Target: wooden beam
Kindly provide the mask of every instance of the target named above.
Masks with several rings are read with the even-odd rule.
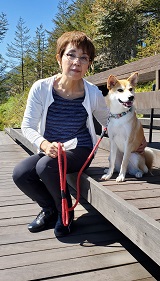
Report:
[[[160,108],[160,91],[156,90],[158,91],[154,91],[146,92],[136,93],[135,102],[135,107],[138,109],[147,109],[156,108]]]
[[[135,95],[135,99],[134,104],[137,110],[144,110],[153,108],[158,109],[160,108],[160,90],[155,90],[157,91],[144,92],[136,93]],[[107,102],[107,95],[106,97],[106,104]]]
[[[130,74],[134,72],[138,72],[139,74],[139,82],[145,82],[154,80],[156,77],[156,73],[157,69],[160,69],[160,54],[154,56],[146,58],[141,59],[137,61],[127,64],[111,69],[98,73],[95,74],[86,78],[88,81],[98,86],[107,84],[106,83],[107,79],[108,78],[110,74],[117,76],[119,80],[120,79],[128,78]]]
[[[31,152],[34,154],[37,153],[37,150],[34,145],[29,142],[22,134],[21,129],[5,128],[6,133],[15,141],[19,143],[29,150]]]

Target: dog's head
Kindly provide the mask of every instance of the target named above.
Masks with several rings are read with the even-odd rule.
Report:
[[[138,73],[133,73],[128,79],[124,80],[118,80],[115,76],[111,75],[109,77],[107,81],[107,87],[109,91],[109,96],[110,108],[111,108],[115,111],[124,111],[128,110],[128,108],[132,107],[134,100],[134,89],[137,84],[138,80]]]

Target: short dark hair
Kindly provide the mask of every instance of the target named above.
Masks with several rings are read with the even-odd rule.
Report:
[[[62,57],[65,51],[66,47],[70,42],[78,48],[82,48],[82,50],[86,52],[89,57],[92,63],[95,57],[95,48],[91,40],[84,32],[76,31],[69,31],[71,32],[66,32],[64,33],[58,38],[57,43],[57,54],[59,54],[62,59]]]

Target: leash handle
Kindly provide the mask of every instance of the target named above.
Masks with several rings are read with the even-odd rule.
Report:
[[[59,168],[60,182],[61,189],[62,205],[62,221],[65,227],[66,226],[68,225],[69,218],[68,207],[68,203],[66,197],[66,182],[67,164],[67,160],[65,151],[63,151],[61,143],[58,143],[58,164]],[[63,166],[62,163],[62,156],[63,158]]]

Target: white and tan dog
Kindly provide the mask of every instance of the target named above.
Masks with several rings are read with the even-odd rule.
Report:
[[[102,176],[102,179],[106,180],[110,179],[114,171],[118,172],[119,174],[115,181],[120,182],[125,180],[126,173],[133,175],[137,178],[140,178],[151,169],[153,161],[153,152],[148,148],[146,148],[147,144],[144,135],[143,129],[141,123],[136,116],[135,109],[133,104],[134,100],[134,89],[138,81],[138,73],[134,73],[126,80],[118,80],[114,75],[110,75],[107,81],[107,87],[109,91],[108,95],[110,111],[110,117],[108,125],[108,134],[110,142],[110,146],[109,169],[104,171],[108,173]]]

